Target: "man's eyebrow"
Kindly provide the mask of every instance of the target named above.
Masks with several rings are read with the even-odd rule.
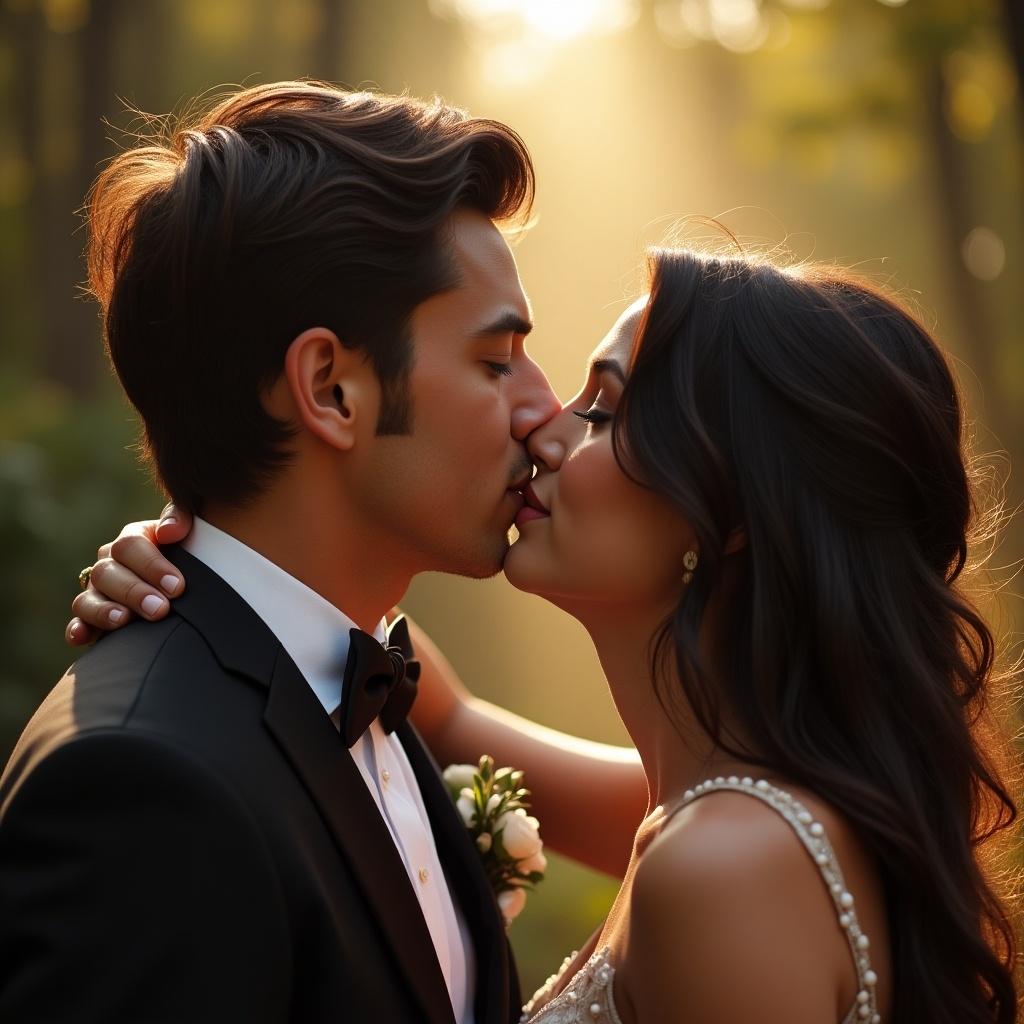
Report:
[[[619,380],[624,386],[626,383],[626,376],[624,371],[620,364],[615,360],[607,358],[598,358],[593,361],[592,365],[592,369],[595,375],[599,375],[605,372],[609,372]]]
[[[472,337],[477,338],[485,338],[491,336],[508,334],[527,335],[533,330],[533,324],[529,321],[524,319],[518,314],[511,310],[507,310],[489,322],[474,331]]]

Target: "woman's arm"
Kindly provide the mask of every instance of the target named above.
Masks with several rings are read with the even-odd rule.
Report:
[[[476,762],[482,753],[491,754],[499,765],[510,765],[525,772],[533,813],[541,822],[542,835],[548,847],[592,867],[620,878],[628,865],[635,831],[644,814],[648,795],[646,778],[635,750],[585,740],[538,724],[491,703],[472,696],[443,655],[423,631],[411,623],[412,640],[422,665],[419,695],[410,716],[440,765]]]
[[[534,814],[541,820],[543,838],[548,847],[598,870],[621,877],[629,861],[634,834],[647,806],[647,783],[635,750],[587,741],[540,725],[471,695],[445,657],[422,630],[410,622],[413,642],[422,666],[418,696],[410,717],[440,765],[476,762],[483,753],[492,755],[499,765],[511,765],[525,772]],[[73,602],[74,617],[65,634],[72,645],[85,644],[139,616],[153,621],[164,617],[169,609],[169,599],[183,592],[186,585],[178,569],[161,556],[157,543],[173,543],[184,538],[191,527],[191,516],[168,505],[159,520],[128,524],[115,541],[101,546],[89,585]]]

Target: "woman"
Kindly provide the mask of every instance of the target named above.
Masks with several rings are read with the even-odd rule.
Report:
[[[758,259],[705,257],[685,250],[657,250],[651,256],[651,294],[628,310],[596,350],[582,391],[529,439],[537,469],[504,570],[515,587],[542,595],[580,620],[595,642],[619,712],[642,758],[650,798],[617,899],[601,928],[527,1008],[525,1018],[538,1024],[567,1020],[724,1022],[1011,1022],[1016,1010],[1012,924],[981,864],[982,842],[1013,823],[1016,808],[1000,776],[999,751],[979,730],[994,674],[993,635],[956,585],[967,561],[973,503],[958,391],[943,355],[923,327],[889,298],[833,268],[780,269]],[[442,760],[467,759],[490,747],[445,725],[452,701],[472,707],[440,660],[433,660],[424,713],[425,737]],[[106,625],[106,606],[93,595],[75,608],[88,622]],[[129,608],[123,573],[108,589]],[[546,784],[520,756],[538,793]]]

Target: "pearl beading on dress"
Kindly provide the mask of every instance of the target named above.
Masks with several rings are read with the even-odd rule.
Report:
[[[847,938],[858,976],[858,990],[854,1004],[842,1024],[881,1024],[881,1016],[877,1013],[875,991],[877,976],[871,967],[868,951],[870,942],[857,921],[854,899],[846,887],[840,867],[822,825],[814,820],[813,815],[789,793],[762,780],[754,781],[751,777],[720,776],[687,790],[673,814],[706,793],[721,790],[735,790],[753,795],[772,807],[788,821],[821,871],[838,914],[840,924]],[[564,989],[553,998],[547,997],[578,954],[574,952],[564,960],[559,971],[549,977],[524,1008],[519,1024],[622,1024],[615,1008],[612,991],[614,971],[610,957],[610,948],[606,946],[593,954]]]
[[[871,966],[869,953],[870,940],[861,928],[857,918],[854,898],[847,888],[837,859],[821,822],[816,822],[810,811],[789,793],[762,780],[755,781],[750,777],[721,776],[705,781],[684,794],[680,809],[708,792],[726,790],[745,792],[760,799],[772,807],[788,821],[821,871],[838,914],[839,923],[846,936],[858,976],[858,990],[855,1003],[855,1018],[872,1024],[881,1024],[881,1017],[877,1010],[876,997],[877,974]]]
[[[612,996],[612,983],[614,969],[609,961],[611,948],[606,946],[593,954],[573,978],[568,986],[551,999],[547,1000],[547,994],[562,976],[576,957],[578,950],[565,958],[558,972],[550,976],[523,1009],[519,1024],[525,1024],[530,1020],[534,1005],[538,1007],[545,1024],[621,1024]]]

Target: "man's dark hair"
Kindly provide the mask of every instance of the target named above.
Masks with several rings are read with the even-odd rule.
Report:
[[[156,139],[121,153],[101,173],[87,202],[89,287],[102,306],[107,348],[122,384],[145,424],[143,451],[172,500],[197,511],[206,500],[238,505],[257,494],[289,456],[290,427],[267,414],[260,397],[282,372],[285,351],[295,336],[313,325],[332,329],[345,345],[366,351],[382,386],[378,433],[408,432],[411,414],[407,384],[413,356],[408,321],[416,305],[458,283],[444,228],[458,206],[474,207],[497,222],[528,213],[533,198],[534,172],[526,146],[515,132],[499,122],[473,118],[440,102],[341,90],[315,82],[284,82],[237,91],[196,117],[162,125]]]

